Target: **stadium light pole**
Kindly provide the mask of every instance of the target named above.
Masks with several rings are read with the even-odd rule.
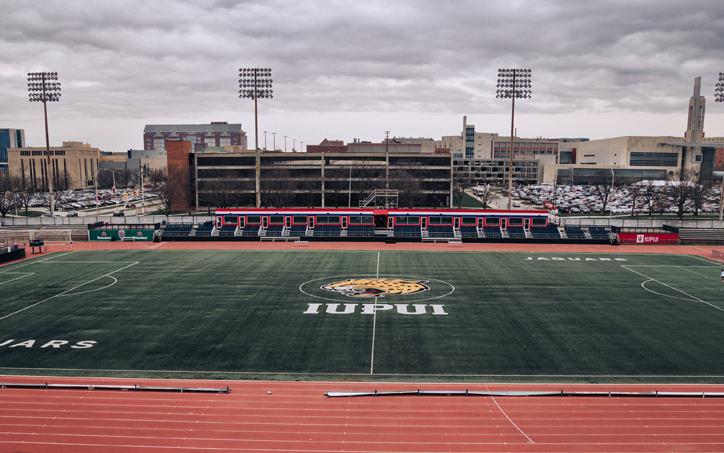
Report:
[[[285,143],[284,152],[287,152],[287,136],[284,136],[285,141],[283,142]]]
[[[264,133],[264,151],[267,151],[267,132],[269,131],[263,131]]]
[[[34,73],[28,73],[28,80],[29,102],[42,102],[44,107],[45,130],[46,140],[46,153],[47,161],[46,176],[48,180],[48,186],[50,210],[50,215],[54,216],[53,189],[53,179],[54,171],[52,162],[50,157],[47,110],[47,102],[55,102],[59,101],[61,94],[60,92],[61,88],[59,82],[52,82],[58,80],[57,76],[57,72],[38,72]]]
[[[514,137],[515,133],[514,124],[515,98],[519,98],[524,99],[531,98],[531,69],[498,69],[497,91],[496,98],[512,98],[511,129],[510,162],[509,167],[508,196],[508,210],[512,210],[512,188],[513,170],[514,148]]]
[[[276,132],[272,132],[273,138],[273,149],[274,153],[276,151],[275,140]]]
[[[258,116],[257,99],[273,98],[271,72],[271,68],[240,68],[239,71],[239,98],[249,98],[254,100],[255,118],[255,150],[256,156],[255,177],[256,207],[260,208],[261,203],[260,196],[260,156],[258,142]]]
[[[724,72],[720,72],[718,82],[715,87],[715,102],[724,102]],[[722,185],[720,195],[719,220],[721,221],[723,216],[722,215],[724,211],[724,176],[722,180]]]

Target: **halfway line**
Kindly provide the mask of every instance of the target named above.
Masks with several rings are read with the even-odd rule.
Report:
[[[374,360],[375,334],[376,336],[376,308],[373,314],[373,332],[371,352],[371,362],[370,375],[373,375]],[[377,267],[376,278],[379,278],[379,269],[380,257],[380,253],[378,250],[377,263]],[[379,298],[375,297],[375,308],[377,303],[378,299]]]

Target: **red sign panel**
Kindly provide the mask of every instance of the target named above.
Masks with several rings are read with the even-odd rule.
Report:
[[[633,244],[656,245],[678,245],[679,234],[666,234],[644,233],[618,233],[619,241],[620,244]]]

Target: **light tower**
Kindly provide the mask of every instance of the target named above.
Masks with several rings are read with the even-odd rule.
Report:
[[[496,98],[512,98],[511,129],[510,162],[509,167],[508,200],[508,210],[512,210],[512,186],[513,170],[514,148],[514,133],[515,135],[514,122],[515,99],[520,98],[524,99],[531,98],[531,69],[499,69],[498,73],[497,90]]]
[[[53,177],[55,173],[50,156],[48,127],[47,110],[47,102],[55,102],[59,101],[61,88],[59,82],[50,82],[58,80],[56,72],[39,72],[35,73],[28,73],[29,102],[43,102],[44,110],[46,141],[46,154],[47,160],[46,175],[48,182],[48,186],[50,210],[51,217],[54,215],[53,190]]]
[[[255,177],[256,207],[260,208],[261,204],[260,195],[260,156],[258,142],[258,118],[257,99],[262,98],[273,98],[271,72],[271,68],[239,68],[239,97],[254,99],[255,117],[255,144],[256,160]]]
[[[724,72],[720,72],[718,82],[715,87],[715,102],[724,102]],[[722,188],[723,190],[720,194],[719,220],[721,221],[723,216],[724,206],[724,177],[722,183]]]

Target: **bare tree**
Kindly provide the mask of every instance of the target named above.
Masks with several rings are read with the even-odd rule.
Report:
[[[284,208],[290,206],[294,198],[294,184],[291,180],[290,172],[283,168],[275,167],[271,169],[266,169],[263,173],[261,181],[262,201],[267,207]]]
[[[139,170],[134,168],[125,168],[119,171],[117,177],[116,175],[116,180],[119,185],[126,187],[138,180]],[[167,169],[162,169],[163,172],[166,172],[163,174],[167,174]]]
[[[161,169],[151,169],[147,175],[147,180],[149,184],[153,184],[154,188],[156,188],[158,184],[162,183],[166,181],[167,174]]]
[[[16,177],[0,173],[0,214],[2,217],[6,217],[7,213],[17,208],[18,204],[17,191],[18,182]]]
[[[166,215],[171,215],[173,206],[178,202],[184,200],[184,191],[189,187],[189,175],[185,168],[174,165],[170,165],[166,168],[162,169],[166,182],[163,186],[159,187],[156,191],[161,201],[162,209]]]
[[[680,169],[673,172],[667,179],[667,186],[669,195],[673,200],[674,205],[678,208],[677,216],[682,220],[685,212],[686,204],[691,198],[698,179],[698,174],[694,171],[686,169]]]
[[[622,188],[626,189],[628,191],[628,195],[631,199],[632,206],[631,207],[631,215],[632,217],[636,215],[636,202],[642,198],[643,193],[641,189],[637,183],[635,179],[628,178],[626,179],[622,179],[620,184]]]
[[[420,180],[411,173],[411,172],[403,170],[396,170],[391,173],[391,187],[398,189],[398,201],[399,207],[405,207],[410,208],[419,207],[425,203],[425,197]]]
[[[359,165],[352,168],[353,190],[354,192],[358,193],[361,198],[365,197],[376,189],[381,189],[385,188],[385,167],[382,165]]]
[[[602,212],[606,212],[606,208],[609,203],[609,196],[613,180],[613,176],[610,170],[604,169],[599,169],[592,177],[590,181],[590,189],[592,194],[597,196],[601,199],[602,205]]]
[[[691,196],[691,200],[693,205],[693,215],[697,216],[703,205],[708,189],[712,187],[713,181],[713,173],[700,171],[696,175],[691,177],[694,179]]]
[[[55,178],[54,186],[54,190],[61,191],[67,190],[73,188],[75,183],[71,175],[68,170],[64,168],[59,176]]]
[[[661,191],[661,187],[656,185],[653,181],[647,180],[639,182],[639,186],[641,191],[641,196],[645,202],[647,206],[649,213],[655,213],[655,203],[658,195]]]
[[[485,184],[481,185],[478,185],[474,190],[477,197],[486,207],[489,207],[494,200],[499,197],[498,193],[495,189],[495,187],[489,184]]]
[[[460,210],[463,206],[465,195],[465,190],[464,179],[460,178],[455,178],[453,186],[453,202]]]
[[[321,191],[321,181],[310,175],[300,178],[295,182],[298,204],[302,206],[307,206],[308,208],[312,208],[319,204]]]
[[[240,193],[244,187],[244,183],[234,176],[231,170],[205,170],[199,176],[199,192],[200,202],[208,207],[213,207],[221,209],[238,206],[241,198]]]

